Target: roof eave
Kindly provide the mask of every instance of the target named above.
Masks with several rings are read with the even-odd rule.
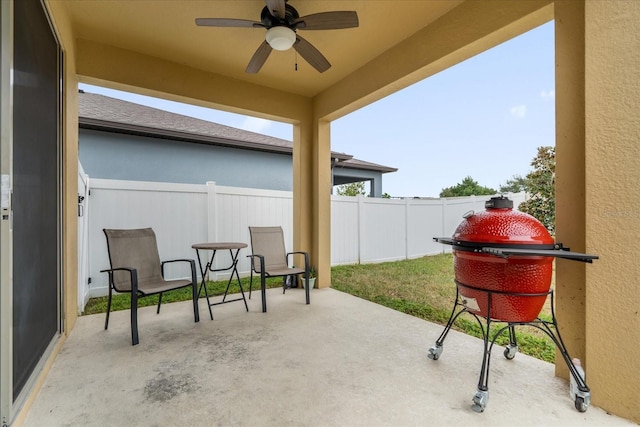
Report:
[[[156,128],[109,121],[92,118],[79,117],[79,128],[105,131],[109,132],[175,140],[189,142],[245,149],[284,154],[292,154],[292,149],[288,147],[283,147],[263,144],[247,141],[240,141],[236,139],[223,138],[165,129],[160,129]]]
[[[85,117],[79,117],[79,127],[85,129],[97,130],[116,133],[149,137],[156,138],[163,138],[173,140],[244,149],[282,154],[292,154],[292,148],[234,139],[230,138],[217,137],[173,130],[157,128]],[[343,153],[331,152],[331,157],[340,161],[351,159],[353,156]]]

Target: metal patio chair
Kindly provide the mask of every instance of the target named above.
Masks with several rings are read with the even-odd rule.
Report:
[[[310,304],[309,279],[309,256],[307,252],[286,252],[282,228],[278,226],[276,227],[249,227],[251,243],[252,254],[247,256],[251,258],[251,268],[249,298],[251,298],[254,273],[260,276],[260,280],[262,301],[262,311],[267,312],[266,299],[266,283],[265,281],[267,277],[282,277],[292,275],[304,274],[305,282],[306,304]],[[304,268],[294,267],[289,267],[289,256],[295,254],[300,254],[304,256]],[[283,294],[287,288],[283,286]]]
[[[105,331],[108,327],[110,310],[113,291],[131,294],[131,323],[132,345],[139,344],[137,317],[138,298],[159,294],[157,314],[159,314],[163,293],[169,291],[190,286],[192,290],[194,321],[199,323],[199,317],[195,261],[190,259],[180,259],[161,262],[159,257],[155,232],[150,228],[142,229],[104,229],[111,268],[100,271],[107,272],[109,276],[109,286],[108,303],[105,324]],[[164,280],[164,267],[166,263],[185,262],[190,263],[191,279]]]

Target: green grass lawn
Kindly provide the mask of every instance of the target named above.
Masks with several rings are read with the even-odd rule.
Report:
[[[97,298],[92,298],[88,301],[83,314],[87,315],[89,314],[106,313],[108,297],[99,297]],[[185,301],[191,299],[191,288],[184,288],[165,293],[163,296],[163,304],[173,302]],[[130,306],[130,294],[114,294],[112,301],[112,311],[124,310],[128,310]],[[210,296],[223,295],[227,285],[227,280],[214,282],[207,282],[207,290]],[[141,307],[157,305],[158,299],[157,295],[150,296],[138,299],[138,306]],[[282,278],[266,279],[267,288],[282,287]],[[244,291],[248,294],[250,279],[242,277],[241,281]],[[229,291],[230,294],[239,293],[240,289],[236,281],[233,281]],[[260,279],[254,279],[253,288],[253,292],[260,292]],[[204,292],[201,292],[201,298],[204,298]]]
[[[332,288],[438,324],[446,324],[452,309],[456,292],[454,281],[453,262],[451,253],[415,259],[375,264],[361,264],[332,267]],[[516,331],[519,349],[523,353],[553,363],[555,356],[555,345],[547,336],[534,328],[518,327]],[[482,337],[478,323],[469,315],[459,316],[454,328],[477,337]],[[106,311],[106,297],[91,299],[85,309],[85,314],[101,313]],[[163,296],[163,303],[188,300],[191,296],[189,288],[168,293]],[[129,294],[113,296],[112,310],[129,309]],[[207,287],[210,295],[220,295],[224,293],[226,281],[220,282],[208,282]],[[157,296],[139,299],[139,306],[157,305]],[[267,280],[267,287],[279,287],[283,284],[281,277]],[[496,342],[501,345],[507,344],[507,337],[505,333]],[[242,278],[244,290],[249,288],[249,278]],[[238,286],[232,284],[231,292],[239,292]],[[544,308],[542,316],[550,317]],[[254,280],[254,292],[257,284]],[[434,343],[438,336],[433,336]]]

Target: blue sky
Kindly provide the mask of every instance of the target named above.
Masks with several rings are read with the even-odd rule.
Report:
[[[550,22],[340,119],[331,124],[331,150],[350,154],[359,159],[397,168],[397,172],[383,175],[383,191],[394,197],[412,196],[437,197],[443,187],[453,186],[468,175],[482,185],[496,188],[515,175],[526,175],[531,169],[530,163],[537,153],[537,147],[555,145],[554,26]],[[293,132],[290,125],[85,85],[80,85],[81,89],[227,125],[290,140]]]

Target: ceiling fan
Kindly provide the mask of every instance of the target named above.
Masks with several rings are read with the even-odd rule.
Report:
[[[331,65],[325,57],[314,46],[301,36],[297,34],[297,30],[323,30],[353,28],[359,25],[357,13],[353,11],[336,11],[322,12],[300,17],[296,9],[284,0],[265,0],[266,6],[262,9],[260,21],[228,18],[196,18],[195,23],[199,26],[265,28],[267,32],[265,38],[252,57],[245,71],[249,73],[257,73],[266,61],[273,49],[285,51],[292,47],[312,66],[321,73],[329,69]]]

